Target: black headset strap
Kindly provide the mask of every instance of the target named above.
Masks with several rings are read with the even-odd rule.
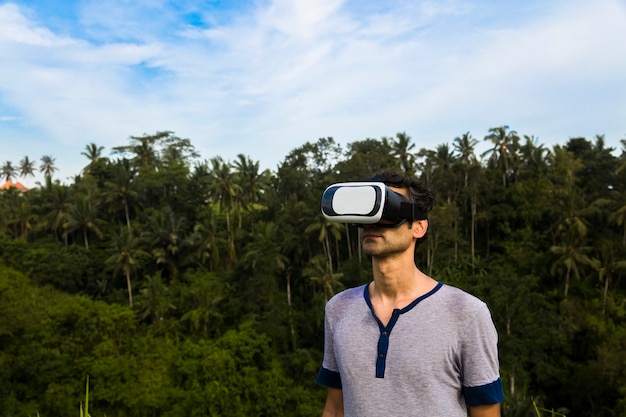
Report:
[[[400,202],[400,208],[399,213],[400,217],[405,218],[411,220],[427,220],[427,213],[422,211],[418,208],[417,204],[406,202]]]

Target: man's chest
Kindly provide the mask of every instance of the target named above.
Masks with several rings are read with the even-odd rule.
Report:
[[[445,370],[448,376],[461,376],[458,331],[443,325],[436,317],[431,317],[427,314],[402,314],[388,321],[388,326],[382,326],[370,313],[359,316],[353,316],[338,322],[333,331],[334,351],[342,378],[394,378],[400,376],[416,381],[425,376]]]

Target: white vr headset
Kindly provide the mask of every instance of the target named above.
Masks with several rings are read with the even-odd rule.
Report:
[[[404,223],[408,220],[427,220],[427,214],[419,209],[416,204],[408,202],[404,196],[391,190],[382,182],[347,182],[334,184],[326,188],[323,194],[321,202],[321,211],[326,219],[333,222],[352,223],[357,225],[370,224],[376,224],[383,227],[395,227]]]

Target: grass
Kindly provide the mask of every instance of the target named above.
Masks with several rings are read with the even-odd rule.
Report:
[[[565,414],[559,413],[553,410],[549,410],[544,408],[538,407],[533,397],[532,402],[532,404],[537,416],[537,417],[541,417],[545,416],[544,412],[549,413],[548,416],[555,417],[567,417]]]
[[[80,405],[80,417],[91,417],[88,411],[89,399],[89,375],[87,375],[86,386],[85,402],[84,407],[82,403]]]

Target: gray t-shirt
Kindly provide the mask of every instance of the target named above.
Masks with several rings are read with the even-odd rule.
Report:
[[[374,313],[366,285],[346,290],[336,295],[327,303],[325,318],[325,346],[323,363],[317,378],[319,384],[343,389],[345,417],[467,417],[467,405],[495,404],[503,400],[497,350],[497,333],[486,304],[477,298],[459,289],[439,283],[434,289],[402,309],[395,309],[387,326],[383,326]]]

